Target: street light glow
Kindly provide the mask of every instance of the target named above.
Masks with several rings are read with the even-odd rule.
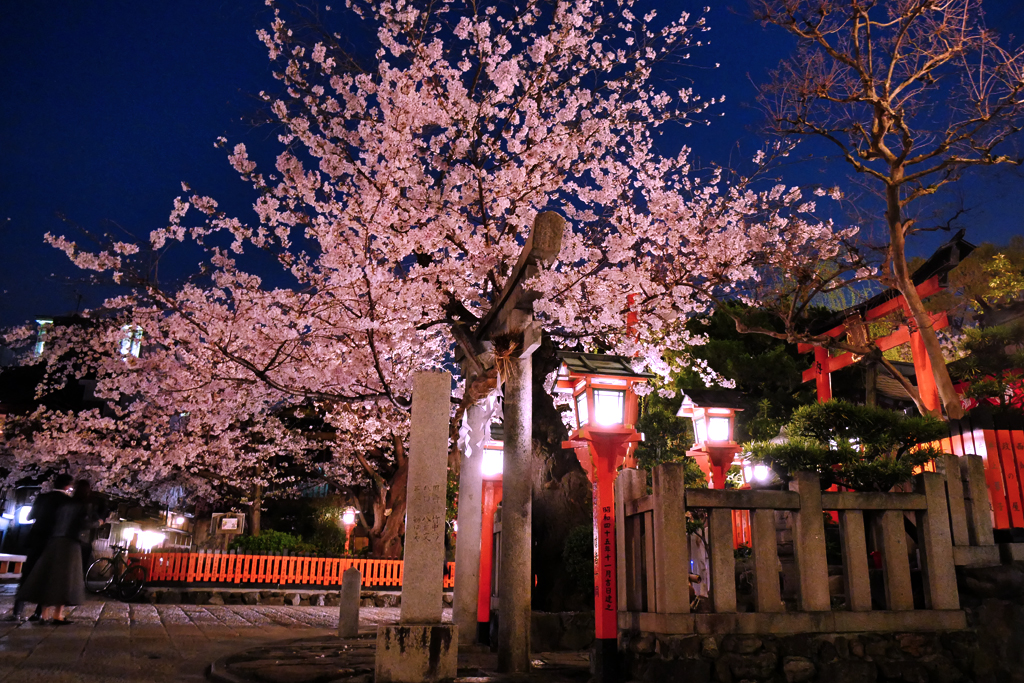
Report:
[[[36,520],[28,518],[31,511],[31,506],[21,506],[18,510],[18,514],[17,518],[19,524],[32,524]]]

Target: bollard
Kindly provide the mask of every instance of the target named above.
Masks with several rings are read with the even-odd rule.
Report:
[[[343,572],[339,611],[338,632],[338,638],[349,638],[358,636],[361,587],[361,573],[356,567],[350,567]]]

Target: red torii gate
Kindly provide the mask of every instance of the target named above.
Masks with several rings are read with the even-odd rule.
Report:
[[[916,322],[903,295],[898,295],[880,304],[870,308],[862,314],[852,315],[843,323],[825,332],[827,336],[835,338],[847,333],[860,336],[866,341],[866,324],[902,308],[906,314],[906,322],[887,336],[873,340],[882,352],[910,342],[918,389],[923,405],[930,411],[940,411],[941,404],[932,369],[932,365]],[[814,352],[814,365],[802,373],[802,382],[816,380],[818,401],[825,402],[832,398],[830,373],[858,362],[861,357],[849,352],[836,356],[831,356],[827,348],[806,343],[800,343],[797,350],[802,353]],[[922,300],[943,290],[937,274],[916,286],[917,291]],[[930,314],[933,329],[938,330],[948,326],[948,319],[945,312]]]

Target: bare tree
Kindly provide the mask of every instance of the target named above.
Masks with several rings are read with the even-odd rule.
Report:
[[[925,343],[946,415],[957,419],[963,412],[946,367],[931,320],[913,284],[906,256],[906,241],[913,233],[934,228],[918,224],[911,209],[915,202],[931,196],[971,167],[1007,163],[1020,164],[1022,159],[1008,144],[1024,123],[1024,50],[1001,47],[997,34],[985,26],[980,0],[754,0],[755,15],[766,23],[782,27],[798,38],[800,47],[792,57],[783,62],[759,95],[769,113],[773,133],[787,138],[821,138],[839,150],[840,157],[883,195],[888,244],[878,278],[904,295]]]

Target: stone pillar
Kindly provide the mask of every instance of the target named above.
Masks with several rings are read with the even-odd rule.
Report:
[[[790,482],[790,488],[799,494],[800,510],[795,514],[794,535],[794,547],[800,587],[799,594],[799,602],[800,610],[806,612],[831,610],[830,601],[820,482],[818,474],[810,472],[798,472],[794,481]]]
[[[532,598],[531,533],[532,519],[532,357],[509,359],[509,377],[504,377],[504,450],[501,546],[499,585],[498,670],[504,673],[527,673],[530,668],[530,641]]]
[[[968,536],[971,545],[990,545],[994,544],[992,512],[985,476],[984,461],[980,455],[968,454],[961,457],[959,463],[964,483],[965,504],[968,521]]]
[[[842,552],[845,567],[844,576],[847,610],[861,612],[870,611],[872,606],[864,519],[862,510],[842,510],[840,514],[840,521]]]
[[[883,571],[888,609],[894,611],[913,610],[913,599],[903,512],[899,510],[885,510],[878,517],[879,532],[878,539],[883,561]]]
[[[465,414],[462,430],[466,438],[460,468],[458,510],[458,531],[456,545],[456,569],[453,609],[453,621],[458,626],[464,642],[468,642],[477,630],[477,617],[481,544],[482,506],[482,480],[481,465],[483,457],[483,446],[489,435],[492,410],[491,405],[477,404],[470,407]]]
[[[348,567],[343,573],[339,607],[338,638],[353,638],[358,635],[359,625],[361,582],[361,572],[355,567]]]
[[[429,683],[454,679],[457,671],[457,626],[442,623],[442,587],[445,561],[444,534],[451,376],[448,372],[419,372],[414,378],[409,464],[402,600],[399,625],[378,626],[375,683]]]
[[[927,509],[916,513],[919,546],[923,556],[922,570],[927,608],[938,610],[954,610],[959,608],[959,600],[951,537],[950,523],[947,506],[945,485],[941,473],[924,472],[915,476],[915,489],[926,496]]]
[[[733,545],[733,537],[732,510],[725,508],[711,508],[709,512],[709,533],[711,545],[711,596],[715,613],[734,613],[737,609],[736,590],[735,557]]]
[[[684,464],[680,463],[663,463],[654,468],[652,480],[653,504],[653,534],[654,538],[656,609],[657,613],[688,613],[690,604],[688,575],[690,567],[689,558],[689,548],[686,527]]]

